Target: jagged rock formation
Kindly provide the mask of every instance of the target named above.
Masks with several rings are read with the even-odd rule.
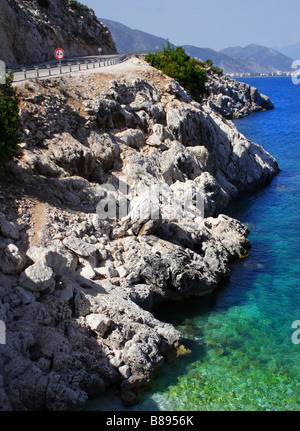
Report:
[[[6,63],[7,67],[12,68],[24,65],[38,64],[46,61],[55,60],[54,53],[57,48],[64,48],[66,57],[94,55],[98,55],[98,48],[102,48],[102,54],[117,54],[116,48],[108,28],[100,23],[92,12],[73,5],[66,0],[50,0],[48,6],[40,6],[39,2],[27,0],[0,0],[0,59]]]
[[[208,71],[208,86],[210,93],[208,101],[211,108],[228,119],[237,118],[241,118],[246,116],[253,112],[258,112],[264,110],[274,109],[274,105],[266,95],[260,94],[256,88],[246,83],[237,81],[226,76],[221,77]]]
[[[130,405],[138,400],[139,389],[149,384],[168,351],[179,347],[183,343],[181,334],[170,325],[158,321],[152,313],[154,307],[167,300],[177,301],[210,293],[230,274],[231,263],[248,252],[247,228],[238,221],[221,214],[231,199],[270,180],[278,171],[276,160],[260,146],[248,140],[238,132],[234,125],[208,107],[194,102],[177,83],[138,60],[129,60],[126,65],[110,69],[112,74],[88,73],[67,78],[55,78],[31,82],[29,89],[22,88],[23,156],[10,164],[11,174],[0,187],[0,319],[6,323],[6,345],[0,345],[0,410],[83,410],[89,397],[103,393],[108,386],[118,384],[123,402]]]

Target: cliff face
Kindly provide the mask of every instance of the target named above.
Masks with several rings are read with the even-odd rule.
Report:
[[[36,1],[6,0],[0,0],[0,59],[6,63],[7,67],[11,68],[23,65],[37,64],[55,59],[54,54],[56,48],[64,48],[66,57],[92,55],[98,55],[98,48],[102,48],[102,54],[113,54],[117,52],[110,33],[107,27],[100,24],[96,17],[89,11],[77,9],[64,0],[51,0],[48,7],[42,7]]]
[[[248,230],[240,222],[219,213],[238,194],[269,181],[278,171],[276,160],[260,146],[248,140],[238,132],[234,125],[208,107],[194,102],[177,83],[144,63],[135,59],[106,70],[106,74],[95,72],[31,82],[29,87],[22,87],[23,156],[10,164],[12,173],[0,185],[0,319],[6,324],[6,344],[0,346],[0,410],[83,410],[90,396],[101,394],[112,384],[119,384],[122,400],[127,404],[137,402],[139,390],[150,382],[168,350],[180,346],[183,337],[173,327],[154,318],[150,310],[165,300],[177,301],[210,293],[229,275],[231,262],[246,255],[250,245],[246,237]],[[105,219],[103,214],[111,205],[116,212]],[[124,203],[129,212],[119,215]],[[187,185],[187,195],[181,193]],[[197,196],[203,205],[197,206]]]

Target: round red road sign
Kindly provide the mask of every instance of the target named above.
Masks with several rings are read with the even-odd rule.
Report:
[[[64,58],[65,54],[63,49],[59,48],[57,50],[56,48],[55,55],[56,59],[61,60]]]

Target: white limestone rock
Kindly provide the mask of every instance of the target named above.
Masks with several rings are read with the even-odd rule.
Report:
[[[111,321],[106,315],[102,314],[99,314],[93,313],[86,316],[86,323],[89,328],[100,336],[103,337],[104,335],[111,323]]]
[[[101,266],[94,268],[95,273],[100,276],[103,277],[108,278],[112,278],[119,277],[119,274],[114,265],[112,261],[108,260],[107,260],[103,262],[102,261]]]
[[[26,269],[20,276],[19,280],[20,284],[23,288],[33,292],[39,293],[47,290],[51,291],[55,289],[55,274],[53,270],[43,262],[39,261]]]
[[[38,246],[34,246],[28,249],[26,253],[27,257],[31,259],[35,263],[39,262],[44,262],[46,266],[52,268],[56,275],[60,275],[62,274],[68,262],[67,258],[53,249],[48,249],[45,247]]]
[[[117,133],[115,136],[120,143],[122,143],[130,147],[135,149],[139,149],[143,147],[145,144],[145,138],[143,133],[141,130],[131,129],[127,129],[127,130]]]
[[[83,277],[91,280],[95,278],[97,273],[96,272],[94,268],[89,264],[87,264],[78,270],[78,273]]]
[[[18,247],[14,244],[11,243],[3,247],[0,248],[0,268],[3,273],[8,274],[20,274],[24,269],[26,265],[27,260],[25,256],[21,253]]]
[[[63,239],[63,243],[67,249],[71,250],[73,252],[78,256],[85,258],[88,258],[97,252],[97,248],[94,245],[90,244],[79,238],[73,236],[71,237]]]

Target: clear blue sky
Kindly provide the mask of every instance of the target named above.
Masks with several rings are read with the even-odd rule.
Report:
[[[294,0],[196,0],[80,0],[93,9],[98,17],[114,20],[135,29],[139,29],[157,36],[167,38],[176,45],[182,45],[187,44],[219,50],[229,46],[244,45],[255,43],[271,47],[278,47],[296,43],[300,43],[300,0]]]

